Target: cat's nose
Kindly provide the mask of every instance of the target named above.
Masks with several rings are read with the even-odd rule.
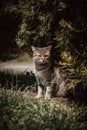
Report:
[[[43,57],[42,55],[41,60],[44,61],[45,59],[44,55]]]

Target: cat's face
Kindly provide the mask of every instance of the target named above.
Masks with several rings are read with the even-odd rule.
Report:
[[[33,60],[38,62],[39,63],[45,63],[49,62],[49,61],[51,57],[51,50],[52,46],[51,46],[40,48],[32,46],[31,46],[33,53]]]

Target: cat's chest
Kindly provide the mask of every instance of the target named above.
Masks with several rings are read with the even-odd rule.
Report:
[[[44,78],[48,78],[51,77],[53,72],[50,70],[45,69],[45,70],[36,71],[36,76],[40,77],[44,79]]]
[[[47,63],[43,64],[37,64],[36,62],[35,67],[36,71],[39,72],[44,71],[42,72],[47,71],[48,71],[50,66],[51,65]]]
[[[49,77],[50,79],[53,73],[53,68],[51,63],[38,64],[37,62],[33,64],[35,64],[35,73],[36,71],[35,75],[39,77],[41,77],[41,79],[43,79],[47,78],[48,79]]]
[[[46,71],[44,72],[40,71],[36,73],[36,77],[38,82],[44,86],[45,85],[51,85],[52,76],[52,72],[50,71]]]

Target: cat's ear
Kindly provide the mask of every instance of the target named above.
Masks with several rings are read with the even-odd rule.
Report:
[[[33,46],[31,46],[32,51],[38,50],[37,49],[37,48]]]
[[[52,47],[52,45],[50,45],[46,47],[46,50],[50,51]]]

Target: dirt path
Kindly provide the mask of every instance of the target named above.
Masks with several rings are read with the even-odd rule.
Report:
[[[29,61],[22,62],[16,61],[8,61],[6,62],[0,62],[0,69],[1,71],[6,70],[12,70],[20,72],[29,71],[33,71],[33,65],[32,61],[27,62]]]

